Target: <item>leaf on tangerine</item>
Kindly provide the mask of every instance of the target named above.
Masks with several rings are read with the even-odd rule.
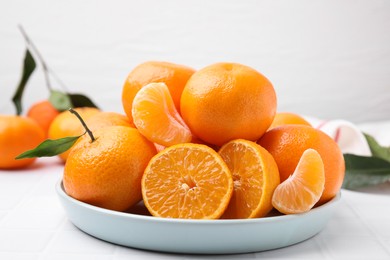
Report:
[[[83,134],[79,136],[67,137],[54,140],[48,139],[43,142],[40,144],[35,148],[27,151],[17,156],[15,159],[33,158],[40,157],[49,157],[57,155],[62,153],[66,151],[71,148],[76,141],[80,138],[80,137],[86,133]]]

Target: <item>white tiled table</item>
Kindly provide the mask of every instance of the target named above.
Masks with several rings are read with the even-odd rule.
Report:
[[[356,192],[343,190],[340,204],[336,213],[323,231],[314,237],[301,243],[286,248],[250,254],[221,256],[183,255],[168,254],[127,248],[104,242],[88,235],[79,230],[70,223],[55,194],[55,184],[62,177],[63,166],[57,158],[39,159],[30,169],[19,171],[0,171],[0,259],[45,259],[49,260],[64,259],[81,260],[158,259],[203,259],[207,258],[226,259],[256,258],[285,259],[390,259],[390,184],[386,184]]]

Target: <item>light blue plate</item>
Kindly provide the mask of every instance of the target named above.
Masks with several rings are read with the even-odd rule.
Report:
[[[60,200],[71,222],[81,230],[97,238],[113,243],[125,246],[143,249],[168,252],[200,254],[223,254],[256,252],[284,247],[303,241],[315,235],[324,228],[334,212],[340,198],[340,193],[331,201],[304,214],[290,215],[282,215],[255,219],[231,220],[199,220],[167,219],[137,214],[118,212],[97,207],[76,200],[65,194],[61,180],[55,187]]]

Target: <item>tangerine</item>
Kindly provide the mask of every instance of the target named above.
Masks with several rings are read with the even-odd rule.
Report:
[[[122,94],[122,103],[125,112],[132,122],[132,106],[133,100],[138,91],[147,84],[160,82],[165,83],[168,87],[177,110],[180,111],[180,98],[185,84],[195,71],[195,70],[189,67],[169,62],[153,61],[149,61],[139,65],[132,70],[128,76],[124,84]]]
[[[276,111],[276,95],[273,87],[270,81],[264,76],[255,70],[247,66],[235,63],[217,63],[206,67],[194,73],[187,83],[182,93],[181,102],[181,115],[193,134],[208,143],[220,146],[234,139],[244,139],[255,141],[261,137],[264,132],[268,129],[272,122]]]
[[[26,117],[16,116],[0,115],[0,169],[9,169],[22,168],[32,164],[35,160],[35,158],[21,159],[16,160],[15,157],[27,150],[33,149],[43,141],[45,137],[45,133],[44,132],[37,122],[30,118]]]
[[[85,135],[75,145],[72,149],[65,164],[63,181],[64,189],[69,196],[89,204],[108,209],[120,211],[124,211],[142,199],[141,190],[141,181],[142,175],[149,161],[156,152],[154,145],[141,135],[137,129],[123,126],[109,126],[98,130],[94,132],[95,140],[91,142],[89,136]]]
[[[88,127],[91,131],[95,131],[102,128],[110,126],[124,126],[131,127],[135,128],[134,124],[130,122],[127,116],[116,112],[105,112],[105,111],[93,115],[84,120]],[[78,132],[83,132],[84,130],[83,126],[80,123]]]
[[[68,111],[64,111],[57,115],[51,124],[49,129],[48,136],[51,139],[57,139],[72,136],[77,136],[83,134],[84,130],[80,126],[80,121],[73,115]],[[97,108],[87,107],[81,107],[73,109],[76,110],[84,120],[86,120],[96,114],[101,112]],[[60,154],[59,157],[64,161],[66,161],[71,149],[70,149]]]
[[[228,142],[218,152],[226,163],[233,175],[234,191],[228,207],[221,218],[253,218],[262,217],[269,213],[272,208],[272,195],[275,189],[280,182],[279,172],[275,161],[269,152],[254,142],[240,139]]]
[[[325,187],[318,204],[322,204],[333,198],[339,191],[342,185],[345,173],[345,165],[343,155],[339,147],[335,141],[323,132],[312,127],[303,125],[285,125],[271,129],[264,134],[258,142],[262,146],[270,152],[274,158],[278,166],[280,175],[281,182],[285,181],[291,174],[293,174],[304,151],[310,148],[316,150],[320,155],[324,164],[325,176]]]
[[[54,119],[60,112],[47,100],[43,100],[32,105],[29,109],[27,113],[27,117],[31,118],[37,122],[45,132],[45,135],[47,138],[50,125]]]
[[[231,173],[227,166],[218,153],[206,145],[189,143],[184,143],[171,146],[160,152],[151,159],[144,173],[142,180],[142,194],[144,202],[150,213],[154,216],[169,218],[212,219],[219,218],[223,213],[228,205],[233,192],[233,182]]]
[[[288,112],[279,112],[278,114],[277,112],[272,123],[268,130],[282,125],[291,124],[297,124],[311,126],[311,124],[305,119],[301,116],[297,114]]]
[[[190,142],[192,138],[192,134],[176,109],[167,86],[165,83],[150,83],[142,88],[135,96],[133,102],[132,114],[134,123],[139,131],[147,138],[151,141],[164,146],[169,146],[181,143]]]
[[[293,174],[291,175],[275,189],[272,199],[272,205],[280,212],[286,214],[294,214],[307,212],[317,203],[323,193],[325,182],[324,164],[323,163],[321,157],[317,151],[313,149],[307,149],[302,155]]]

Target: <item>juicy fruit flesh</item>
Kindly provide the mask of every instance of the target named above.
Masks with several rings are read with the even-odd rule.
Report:
[[[134,123],[141,133],[151,141],[164,146],[168,146],[180,143],[190,142],[192,138],[192,134],[176,109],[167,86],[163,83],[150,83],[139,91],[134,98],[133,103],[132,112]]]
[[[144,174],[142,182],[143,194],[144,201],[152,215],[157,216],[171,218],[214,219],[220,217],[227,206],[233,191],[233,183],[230,172],[220,156],[213,150],[205,145],[191,144],[184,144],[170,147],[154,157],[150,162]]]
[[[222,218],[249,218],[265,216],[272,208],[271,199],[273,191],[279,183],[279,174],[277,166],[272,157],[267,151],[255,143],[245,140],[236,140],[230,142],[222,147],[219,153],[222,157],[231,171],[233,176],[234,190],[230,203]]]
[[[273,206],[280,212],[286,214],[304,213],[310,210],[319,200],[323,192],[325,183],[325,179],[324,166],[321,157],[318,152],[313,149],[308,149],[303,153],[294,173],[277,187],[274,193],[272,201]]]

